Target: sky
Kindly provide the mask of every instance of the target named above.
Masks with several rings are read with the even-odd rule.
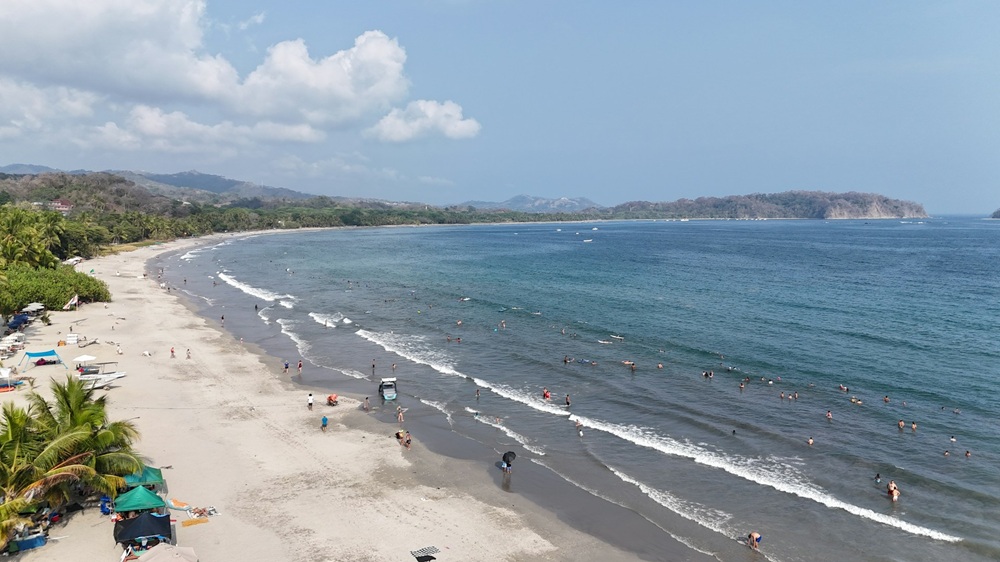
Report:
[[[128,169],[167,174],[192,170],[317,194],[451,205],[473,200],[502,201],[521,193],[541,197],[585,197],[601,205],[798,190],[874,192],[923,204],[930,214],[989,214],[1000,205],[1000,3],[992,1],[691,2],[687,1],[351,0],[1,0],[0,5],[0,164],[27,163],[68,170]]]

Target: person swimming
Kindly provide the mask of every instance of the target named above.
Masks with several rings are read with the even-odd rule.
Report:
[[[874,480],[876,483],[880,483],[881,482],[881,478],[880,473],[876,473]]]

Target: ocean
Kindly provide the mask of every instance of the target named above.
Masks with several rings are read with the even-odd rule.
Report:
[[[165,255],[153,264],[211,321],[226,316],[225,329],[276,358],[307,361],[301,383],[377,399],[377,379],[395,375],[414,439],[446,454],[476,459],[516,451],[515,470],[507,483],[492,463],[483,466],[497,484],[545,506],[549,492],[598,500],[654,529],[630,541],[627,528],[606,529],[607,538],[647,559],[660,559],[656,536],[718,559],[754,559],[733,540],[760,531],[764,558],[771,560],[1000,560],[1000,447],[996,385],[1000,359],[1000,222],[958,217],[899,221],[658,221],[370,228],[237,236],[198,250]],[[559,517],[602,537],[601,509],[565,510]],[[899,501],[889,501],[885,487],[893,479],[900,489]],[[395,426],[394,404],[381,411],[389,430]]]

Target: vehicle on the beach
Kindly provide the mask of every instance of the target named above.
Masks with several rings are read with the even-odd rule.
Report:
[[[395,400],[397,396],[396,383],[396,377],[390,378],[382,378],[378,388],[380,396],[385,400]]]

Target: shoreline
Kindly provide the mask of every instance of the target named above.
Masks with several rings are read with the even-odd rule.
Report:
[[[109,284],[114,300],[105,308],[95,302],[75,311],[54,313],[52,325],[31,328],[27,350],[51,347],[68,329],[102,342],[85,350],[102,361],[116,360],[128,375],[109,391],[97,390],[95,396],[108,395],[110,419],[133,419],[142,435],[137,447],[151,466],[164,467],[167,495],[196,506],[215,506],[220,513],[206,524],[183,528],[184,512],[173,511],[176,544],[193,547],[202,559],[224,562],[251,559],[340,560],[407,560],[411,552],[434,544],[441,560],[575,560],[591,556],[614,560],[638,559],[635,555],[579,531],[521,495],[503,492],[488,476],[481,465],[430,451],[417,439],[409,451],[398,445],[385,423],[361,411],[357,399],[342,397],[339,407],[329,408],[319,399],[312,412],[303,407],[310,386],[283,380],[267,363],[279,361],[233,342],[233,338],[183,304],[185,297],[159,289],[154,277],[142,278],[149,261],[168,252],[190,250],[232,237],[287,232],[280,230],[255,233],[225,234],[175,241],[90,260],[81,265]],[[72,515],[51,529],[49,545],[20,555],[25,561],[118,558],[120,547],[110,548],[112,523],[94,507]],[[29,369],[38,391],[47,396],[49,379],[61,380],[66,370],[48,366]],[[74,347],[56,348],[67,362],[79,354]],[[26,391],[20,390],[5,397],[23,405]],[[319,431],[319,417],[330,417],[330,430]],[[124,355],[116,355],[110,340],[122,345]],[[671,558],[687,557],[681,545]],[[169,347],[176,347],[176,359],[170,359]]]

